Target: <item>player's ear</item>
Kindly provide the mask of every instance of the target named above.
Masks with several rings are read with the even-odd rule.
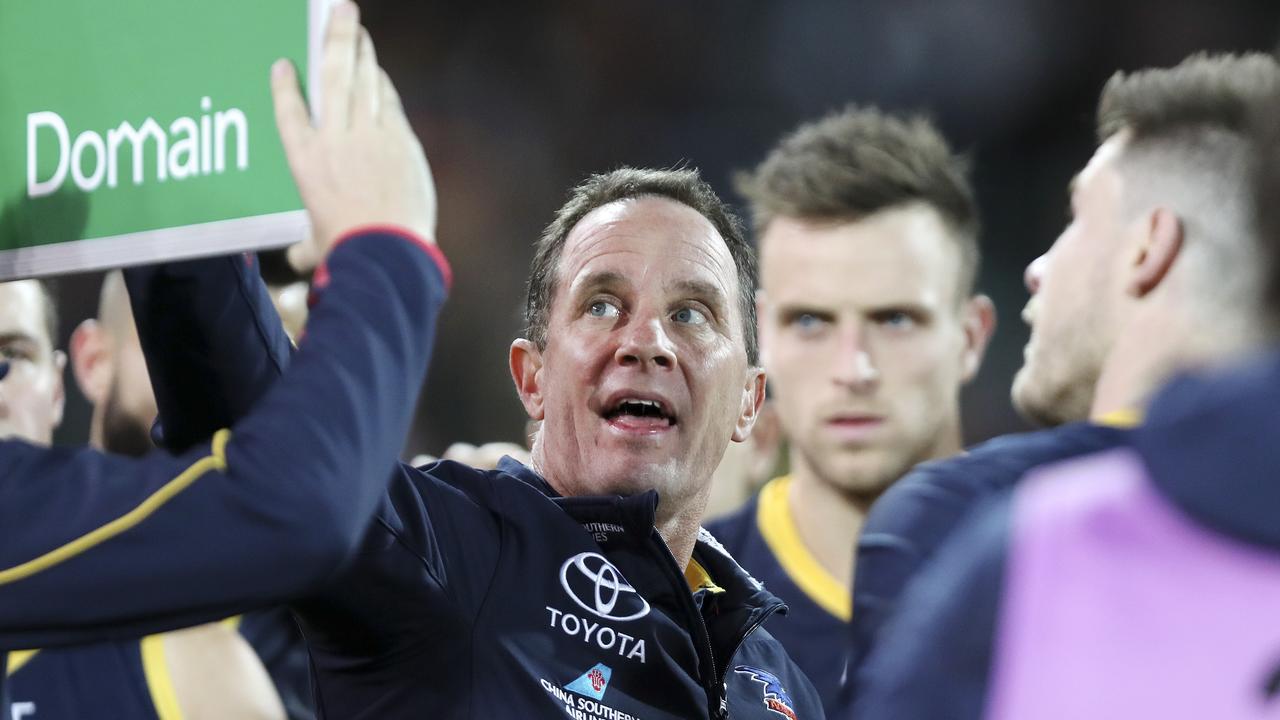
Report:
[[[745,441],[749,436],[765,400],[766,379],[764,370],[757,366],[748,366],[743,390],[740,411],[732,437],[732,441],[739,442]]]
[[[1171,209],[1158,207],[1145,218],[1144,231],[1136,252],[1126,287],[1129,294],[1136,298],[1143,297],[1155,289],[1166,276],[1180,253],[1184,238],[1184,229],[1180,219]]]
[[[536,422],[544,419],[544,402],[540,380],[543,363],[542,353],[535,343],[522,337],[512,342],[509,353],[509,364],[512,377],[521,402],[530,418]]]
[[[997,313],[993,302],[987,295],[977,294],[967,300],[964,312],[964,340],[965,344],[962,360],[962,381],[967,383],[975,377],[981,366],[989,342],[995,331],[997,323]]]
[[[101,324],[94,319],[88,319],[79,324],[71,335],[69,344],[73,374],[80,390],[90,404],[96,406],[105,401],[113,374],[112,359],[105,330]]]

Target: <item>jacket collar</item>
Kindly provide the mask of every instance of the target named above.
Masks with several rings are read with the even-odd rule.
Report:
[[[1247,365],[1215,376],[1185,377],[1170,384],[1152,404],[1146,425],[1134,432],[1133,442],[1161,492],[1188,514],[1215,530],[1251,542],[1280,550],[1280,484],[1273,480],[1280,462],[1280,400],[1280,352],[1274,352]]]

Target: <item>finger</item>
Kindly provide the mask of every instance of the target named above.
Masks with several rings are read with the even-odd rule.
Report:
[[[344,0],[334,6],[329,18],[321,66],[322,106],[320,122],[322,127],[345,127],[349,124],[352,84],[359,34],[359,11],[354,3]]]
[[[383,70],[379,68],[380,106],[380,120],[383,124],[392,126],[408,132],[413,132],[408,122],[398,93],[388,74]]]
[[[287,158],[296,178],[298,174],[298,167],[306,141],[312,131],[308,111],[300,91],[296,70],[290,61],[281,58],[273,65],[271,75],[272,94],[275,111],[276,123]]]
[[[376,120],[380,113],[381,97],[381,71],[377,64],[376,49],[366,28],[361,27],[353,91],[353,117],[363,119]]]
[[[304,275],[313,271],[318,264],[317,247],[314,238],[308,237],[307,239],[289,246],[286,255],[289,265],[296,272]]]

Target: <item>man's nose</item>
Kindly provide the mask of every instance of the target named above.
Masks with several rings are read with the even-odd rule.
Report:
[[[880,373],[872,357],[866,333],[865,323],[856,323],[842,328],[839,332],[839,347],[833,379],[837,384],[860,392],[864,392],[873,388],[880,378]]]
[[[1024,283],[1029,293],[1033,295],[1039,291],[1041,282],[1048,259],[1048,252],[1030,262],[1024,272]]]
[[[624,335],[615,354],[616,361],[621,365],[635,365],[646,366],[650,364],[662,369],[675,369],[677,362],[675,347],[660,318],[654,318],[644,321],[635,321],[629,324],[622,331]]]

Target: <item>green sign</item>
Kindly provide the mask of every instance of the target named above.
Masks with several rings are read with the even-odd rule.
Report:
[[[327,0],[0,0],[0,279],[69,272],[282,245],[302,239],[307,220],[289,173],[275,126],[268,71],[275,58],[290,57],[304,73],[316,63]]]

